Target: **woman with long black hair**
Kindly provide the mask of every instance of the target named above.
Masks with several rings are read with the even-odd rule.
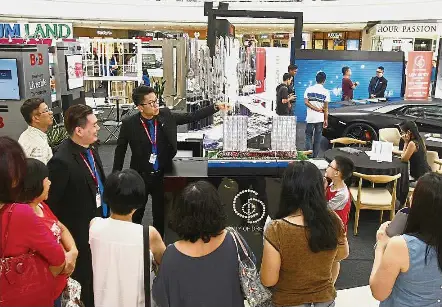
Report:
[[[428,173],[419,179],[413,194],[412,203],[403,235],[389,238],[386,233],[389,222],[384,223],[378,230],[374,264],[370,278],[370,285],[373,296],[381,302],[380,307],[442,307],[442,174]]]
[[[338,216],[333,211],[328,209],[325,195],[323,177],[318,168],[310,162],[302,161],[288,166],[283,175],[280,205],[278,214],[265,231],[265,237],[261,273],[261,280],[264,286],[272,287],[273,296],[272,301],[277,306],[306,306],[325,307],[334,306],[334,301],[336,297],[334,282],[337,276],[333,276],[332,270],[336,263],[346,258],[349,253],[348,244],[342,222]]]
[[[427,172],[432,171],[427,161],[426,152],[427,152],[426,147],[424,141],[420,135],[416,124],[412,121],[406,121],[400,124],[401,136],[404,142],[404,146],[403,150],[401,154],[401,160],[404,162],[409,162],[410,166],[410,175],[416,181]]]

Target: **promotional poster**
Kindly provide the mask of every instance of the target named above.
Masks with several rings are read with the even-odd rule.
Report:
[[[408,53],[408,62],[406,70],[406,82],[405,99],[414,100],[424,100],[428,99],[430,87],[432,68],[432,62],[433,52],[429,51],[413,51]]]

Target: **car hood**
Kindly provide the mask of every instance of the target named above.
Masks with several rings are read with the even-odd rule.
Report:
[[[362,105],[346,106],[330,110],[329,114],[334,116],[351,114],[352,115],[363,114],[370,113],[384,106],[386,104],[376,104]]]

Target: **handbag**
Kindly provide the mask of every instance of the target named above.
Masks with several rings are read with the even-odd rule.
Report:
[[[150,257],[149,232],[149,226],[143,225],[143,248],[144,270],[144,283],[145,303],[145,307],[149,307],[151,306],[151,302],[150,273],[150,264],[151,266]]]
[[[253,254],[242,237],[235,229],[228,227],[227,230],[231,234],[236,246],[239,266],[239,274],[242,291],[250,307],[269,307],[273,306],[271,298],[272,298],[272,294],[270,290],[262,285],[255,263],[252,259]]]
[[[61,299],[61,306],[64,307],[84,307],[84,303],[80,300],[81,292],[81,286],[79,282],[71,278],[68,278],[67,284],[64,290],[63,291]]]
[[[4,307],[23,306],[53,306],[55,294],[55,279],[50,271],[48,262],[37,253],[33,251],[20,255],[11,257],[5,257],[5,252],[8,241],[9,227],[13,210],[16,204],[10,204],[7,212],[8,216],[4,235],[0,236],[1,240],[0,277],[0,306]]]

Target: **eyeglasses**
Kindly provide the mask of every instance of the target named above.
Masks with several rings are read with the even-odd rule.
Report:
[[[51,108],[47,108],[42,111],[44,112],[39,112],[39,116],[40,115],[47,113],[52,113],[52,109]]]
[[[154,101],[149,101],[146,103],[139,104],[142,106],[144,106],[148,105],[152,107],[156,106],[157,104],[158,106],[158,99]]]
[[[331,165],[330,163],[328,166],[328,168],[332,168],[334,170],[339,172],[339,170]]]
[[[382,71],[376,71],[376,73],[382,73]]]

